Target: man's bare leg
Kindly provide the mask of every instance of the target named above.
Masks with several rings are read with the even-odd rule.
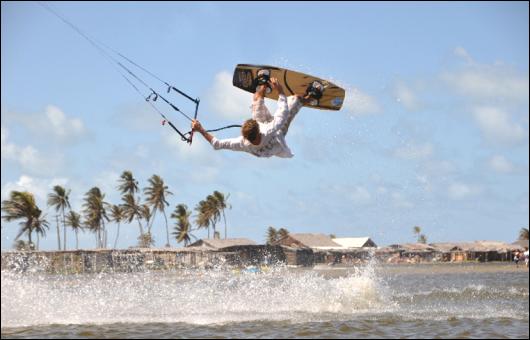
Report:
[[[259,86],[258,86],[254,94],[253,100],[256,101],[264,98],[266,93],[267,87],[266,85],[261,85]]]

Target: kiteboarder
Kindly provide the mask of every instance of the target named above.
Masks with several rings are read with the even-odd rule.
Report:
[[[286,97],[282,86],[276,78],[270,78],[266,84],[258,86],[253,98],[252,113],[252,119],[248,119],[242,126],[241,131],[242,135],[236,138],[224,139],[218,139],[214,136],[206,131],[198,120],[193,120],[192,125],[192,130],[198,132],[217,150],[224,149],[247,152],[259,157],[270,157],[275,156],[285,158],[290,158],[294,156],[286,143],[285,138],[292,121],[302,106],[312,98],[314,92],[308,91],[304,96],[296,95]],[[278,100],[278,107],[273,117],[264,104],[264,97],[269,85],[272,90],[277,91],[279,95]]]

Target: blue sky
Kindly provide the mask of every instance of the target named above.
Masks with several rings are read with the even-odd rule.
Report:
[[[418,3],[307,3],[271,2],[255,3],[113,2],[49,3],[87,34],[126,55],[169,82],[202,100],[199,118],[207,128],[239,123],[250,116],[251,95],[231,87],[231,76],[236,63],[279,65],[332,80],[347,88],[344,108],[338,112],[303,109],[291,126],[287,140],[295,156],[291,159],[259,159],[247,154],[213,150],[205,141],[197,137],[191,147],[180,141],[171,129],[160,126],[160,118],[131,88],[93,46],[35,2],[1,2],[1,114],[2,134],[1,193],[4,200],[11,190],[31,190],[51,222],[55,213],[46,207],[46,196],[57,183],[71,189],[72,209],[80,211],[83,196],[93,185],[102,188],[109,203],[121,202],[116,189],[119,174],[130,169],[144,188],[153,173],[163,177],[172,192],[168,212],[181,202],[192,208],[215,189],[230,195],[227,216],[230,237],[246,237],[263,243],[267,226],[284,227],[293,232],[320,232],[344,237],[371,236],[378,245],[414,241],[412,226],[421,226],[429,242],[483,240],[514,241],[520,228],[529,225],[529,59],[528,2]],[[122,226],[119,247],[136,244],[137,224]],[[2,222],[2,250],[11,247],[19,226]],[[160,247],[166,238],[162,216],[155,220],[155,239]],[[42,250],[57,247],[53,223],[46,239],[40,242]],[[94,248],[94,236],[85,232],[80,239],[81,247]],[[164,110],[178,126],[187,131],[189,123],[170,111]],[[186,101],[172,95],[177,106],[192,110]],[[236,136],[237,129],[216,134],[222,138]],[[109,240],[113,240],[115,228],[111,223]],[[271,111],[277,105],[268,100]],[[206,237],[202,230],[195,236]]]

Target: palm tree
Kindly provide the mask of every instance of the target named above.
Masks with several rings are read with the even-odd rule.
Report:
[[[519,232],[519,240],[528,240],[529,238],[529,229],[527,228],[521,228]]]
[[[118,186],[118,190],[120,191],[122,195],[124,195],[128,193],[131,194],[135,194],[139,190],[138,186],[138,182],[133,176],[132,172],[127,170],[125,170],[120,177],[119,181],[120,185]]]
[[[278,240],[283,239],[283,238],[288,236],[289,235],[289,231],[288,230],[284,228],[280,228],[278,231],[277,241]]]
[[[208,230],[208,240],[210,237],[210,224],[211,222],[210,217],[210,213],[208,205],[209,204],[205,201],[203,200],[198,203],[194,210],[197,211],[196,221],[195,221],[198,228],[207,228]]]
[[[149,228],[146,234],[139,238],[141,246],[142,247],[150,247],[150,246],[155,244],[155,241]],[[146,223],[146,226],[149,226],[149,223],[152,217],[150,209],[148,205],[146,204],[142,204],[139,208],[141,218],[145,219]]]
[[[48,195],[48,206],[55,207],[56,212],[61,211],[63,226],[64,235],[63,238],[63,250],[66,250],[66,236],[65,213],[65,208],[70,209],[69,197],[71,190],[67,190],[59,185],[53,186],[53,192]],[[60,249],[60,239],[59,241],[59,251]]]
[[[122,198],[124,202],[122,206],[124,211],[124,216],[127,222],[131,223],[133,219],[137,219],[139,225],[140,235],[143,235],[144,233],[142,225],[139,219],[143,218],[140,204],[136,200],[133,194],[127,192]]]
[[[27,244],[24,240],[16,240],[13,245],[13,248],[18,251],[24,251],[31,250],[31,245]]]
[[[267,237],[266,235],[267,240],[266,241],[268,245],[272,245],[277,241],[278,237],[278,232],[274,227],[270,226],[269,227],[267,230]]]
[[[210,219],[215,237],[216,233],[216,224],[219,220],[221,215],[221,210],[216,199],[214,195],[208,195],[206,201],[205,209]]]
[[[165,197],[172,194],[168,189],[163,180],[159,175],[154,175],[148,180],[149,186],[143,189],[146,196],[147,204],[152,207],[153,211],[152,214],[153,216],[149,230],[150,233],[157,210],[162,211],[165,219],[167,240],[166,247],[170,247],[169,238],[169,232],[166,213],[165,212],[165,206],[170,206]]]
[[[15,239],[15,242],[24,233],[28,233],[28,244],[31,248],[33,244],[32,239],[32,232],[35,230],[38,234],[45,235],[45,229],[49,228],[48,222],[46,220],[42,215],[42,211],[38,207],[35,202],[34,196],[28,192],[10,191],[10,199],[2,201],[2,205],[1,210],[6,214],[1,217],[7,222],[18,220],[24,220],[18,224],[22,227],[21,228]]]
[[[79,230],[83,230],[83,227],[81,222],[81,218],[80,214],[76,213],[77,212],[71,210],[66,216],[66,226],[69,226],[73,230],[75,231],[76,239],[76,249],[79,249],[78,243],[79,245],[78,236]]]
[[[138,182],[134,177],[131,171],[125,170],[120,177],[118,189],[122,193],[123,206],[125,217],[128,223],[131,223],[133,219],[137,219],[139,226],[140,234],[138,239],[141,244],[146,244],[146,237],[144,233],[143,227],[141,223],[141,219],[146,215],[142,212],[142,208],[140,204],[140,198],[136,199],[135,194],[139,191]],[[147,243],[151,244],[152,239],[149,234],[149,239]]]
[[[113,248],[116,249],[119,236],[121,220],[122,222],[125,218],[125,212],[122,206],[120,205],[112,205],[110,211],[110,213],[111,221],[116,222],[118,226],[117,231],[116,237]]]
[[[183,204],[176,205],[175,211],[171,214],[170,218],[175,218],[177,221],[174,230],[175,230],[172,234],[176,239],[178,243],[184,241],[184,245],[187,246],[191,241],[190,236],[197,238],[191,234],[192,230],[192,226],[189,220],[190,215],[191,216],[192,212],[188,210],[187,206]]]
[[[105,196],[98,187],[92,187],[85,195],[83,207],[83,211],[85,220],[84,224],[92,231],[96,233],[97,248],[101,248],[106,247],[106,242],[102,238],[102,234],[105,235],[105,220],[109,221],[106,210],[109,204],[103,200]]]
[[[227,201],[230,195],[229,194],[225,196],[224,194],[218,191],[214,191],[213,195],[217,203],[217,207],[221,210],[224,222],[225,230],[225,240],[227,237],[227,226],[226,222],[225,209],[227,208],[231,209],[231,205],[228,204]]]
[[[138,237],[138,246],[142,248],[150,248],[153,244],[154,246],[154,240],[152,237],[151,233],[148,231],[148,232],[143,234]]]
[[[415,237],[419,237],[419,236],[421,232],[421,227],[417,226],[414,226],[413,228],[413,232],[415,236]]]
[[[420,236],[419,234],[418,241],[420,243],[425,244],[427,243],[427,239],[426,235],[422,234]]]

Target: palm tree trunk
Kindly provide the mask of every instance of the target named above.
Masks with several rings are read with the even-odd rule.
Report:
[[[31,236],[32,232],[31,227],[28,231],[28,242],[29,242],[28,246],[31,247],[32,243],[32,238]]]
[[[56,219],[57,233],[58,244],[58,248],[59,252],[61,250],[61,246],[60,231],[58,216],[59,215],[56,215]]]
[[[118,221],[118,226],[116,238],[114,244],[114,249],[116,249],[117,245],[118,238],[119,236],[120,228],[120,224]]]
[[[107,232],[106,232],[104,220],[101,221],[102,227],[102,248],[106,248],[107,244]]]
[[[224,223],[225,229],[225,239],[227,239],[227,229],[226,218],[225,214],[224,209],[222,211]]]
[[[165,213],[165,209],[163,212],[165,220],[166,230],[167,238],[167,242],[166,247],[170,247],[169,235],[169,231],[168,226],[167,217]]]
[[[139,217],[137,215],[137,220],[139,225],[140,233],[140,235],[143,235],[144,234],[142,225],[141,224]]]
[[[151,217],[150,226],[148,223],[148,231],[150,234],[154,223],[154,221],[156,214],[157,211],[156,206],[153,210],[153,212]],[[149,221],[148,222],[149,224]]]
[[[64,206],[62,209],[63,228],[64,232],[63,243],[63,250],[66,250],[66,242],[67,244],[66,237],[66,226],[65,221]]]
[[[76,238],[76,249],[79,249],[78,244],[78,229],[75,230]]]
[[[39,233],[36,234],[37,238],[37,241],[36,250],[39,250],[40,242],[40,240]]]

